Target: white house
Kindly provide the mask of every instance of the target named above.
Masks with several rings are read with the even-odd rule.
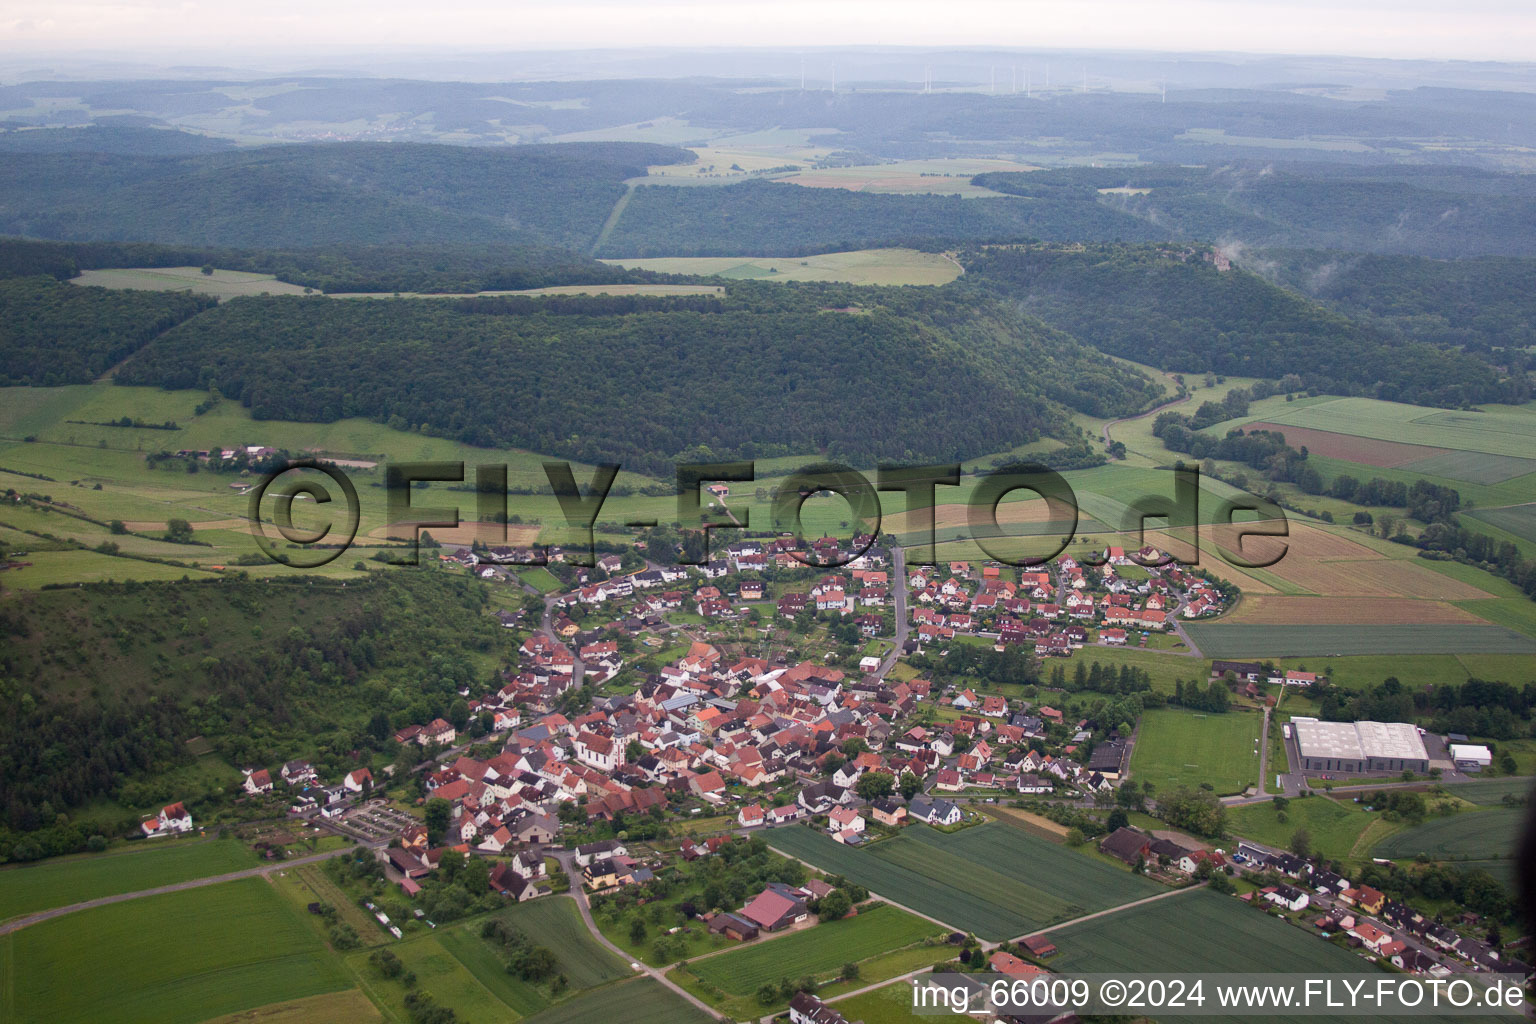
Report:
[[[861,834],[866,828],[866,822],[863,816],[857,811],[852,808],[839,806],[833,809],[829,814],[829,823],[831,831],[837,832],[850,831]]]

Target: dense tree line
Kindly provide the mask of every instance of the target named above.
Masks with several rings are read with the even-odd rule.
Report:
[[[1531,716],[1536,709],[1536,679],[1518,684],[1469,678],[1464,684],[1441,684],[1432,688],[1410,689],[1394,676],[1364,691],[1348,691],[1334,685],[1313,688],[1322,699],[1319,715],[1330,720],[1410,721],[1427,717],[1436,732],[1457,732],[1500,739],[1512,739],[1532,734]]]
[[[125,366],[117,381],[175,388],[217,389],[263,418],[324,421],[358,415],[483,446],[509,445],[594,462],[618,461],[638,470],[670,475],[673,461],[825,453],[849,459],[955,459],[1008,448],[1048,435],[1075,438],[1065,409],[1113,416],[1141,408],[1156,395],[1150,380],[998,303],[929,291],[736,283],[717,313],[663,308],[621,315],[555,315],[541,302],[536,312],[484,314],[434,300],[329,301],[296,297],[234,299],[168,333]],[[607,301],[571,300],[573,308]],[[864,313],[836,312],[854,304]]]
[[[1452,522],[1438,522],[1432,524],[1410,542],[1422,549],[1421,557],[1438,557],[1480,566],[1506,578],[1520,588],[1529,596],[1536,600],[1536,558],[1526,558],[1512,541],[1500,540]]]
[[[1458,406],[1483,401],[1524,402],[1531,390],[1525,374],[1505,378],[1485,361],[1468,354],[1385,335],[1240,269],[1218,270],[1202,247],[1158,245],[1069,247],[1033,246],[988,249],[964,254],[968,280],[990,285],[1046,321],[1111,354],[1151,363],[1170,371],[1223,373],[1276,380],[1293,373],[1307,389],[1421,404]]]
[[[1288,446],[1282,431],[1232,429],[1223,437],[1197,431],[1195,419],[1180,413],[1164,412],[1154,419],[1153,431],[1171,451],[1189,454],[1200,460],[1209,459],[1239,462],[1263,473],[1267,480],[1294,483],[1307,494],[1324,494],[1359,505],[1405,508],[1410,517],[1426,523],[1449,523],[1462,505],[1459,490],[1419,478],[1411,483],[1375,477],[1363,482],[1348,474],[1341,474],[1328,483],[1308,462],[1308,449]],[[1201,407],[1202,414],[1214,402]]]
[[[71,286],[44,276],[0,280],[0,386],[51,386],[88,383],[168,329],[217,304],[214,298],[174,292],[119,291]]]

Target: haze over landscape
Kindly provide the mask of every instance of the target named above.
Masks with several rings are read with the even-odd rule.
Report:
[[[1447,982],[1520,994],[1533,963],[1518,844],[1536,772],[1536,19],[1517,2],[993,2],[415,4],[11,1],[0,10],[0,1022],[400,1022],[906,1024],[918,999],[1083,976]],[[1109,1012],[1173,1024],[1189,1006],[1098,1004],[1067,988],[1048,1008],[994,1007],[993,1019],[1066,1022]],[[1262,1009],[1215,1020],[1290,1020]]]

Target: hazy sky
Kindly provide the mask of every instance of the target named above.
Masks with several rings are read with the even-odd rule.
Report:
[[[260,52],[314,53],[375,48],[480,51],[651,46],[792,46],[907,45],[1310,53],[1395,57],[1528,60],[1536,55],[1536,3],[1531,0],[975,0],[563,0],[554,3],[523,0],[127,0],[0,0],[0,47],[16,53],[155,59],[172,56],[209,62]]]

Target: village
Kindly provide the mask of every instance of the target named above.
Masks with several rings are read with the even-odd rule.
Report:
[[[856,536],[851,560],[832,537],[803,546],[789,537],[732,543],[718,560],[687,569],[609,553],[592,568],[563,565],[557,548],[549,556],[564,589],[527,597],[523,610],[497,612],[502,626],[522,638],[497,690],[460,693],[477,728],[471,737],[444,718],[401,726],[392,739],[409,752],[377,777],[365,766],[327,783],[304,760],[248,770],[243,789],[253,797],[283,793],[291,817],[354,841],[378,862],[364,872],[408,902],[421,902],[444,861],[480,860],[490,893],[511,903],[569,890],[582,902],[593,935],[636,962],[660,962],[778,935],[904,899],[901,891],[874,894],[835,872],[794,870],[752,889],[697,874],[697,863],[724,856],[735,866],[751,855],[800,869],[772,848],[779,829],[811,830],[848,849],[877,845],[915,823],[950,833],[993,820],[1007,803],[1083,824],[1107,807],[1142,807],[1145,793],[1127,777],[1134,733],[1071,712],[1069,695],[1038,684],[1067,677],[1046,664],[1130,645],[1176,641],[1180,620],[1217,613],[1231,600],[1218,583],[1157,561],[1159,552],[1108,549],[1100,569],[1067,558],[1032,568],[962,562],[908,568],[899,549]],[[1327,862],[1244,840],[1231,850],[1165,829],[1130,826],[1121,810],[1093,844],[1099,856],[1172,887],[1212,886],[1400,970],[1429,975],[1525,968],[1476,937],[1477,915],[1446,924],[1328,869]],[[1041,936],[1020,935],[1014,942],[982,942],[972,963],[1018,977],[1049,971],[1053,945]],[[1217,661],[1210,682],[1268,709],[1258,685],[1309,686],[1314,674]],[[517,587],[506,567],[524,552],[463,547],[443,549],[441,566]],[[836,1024],[844,1019],[807,978],[800,990],[764,994],[763,1005],[789,997],[792,1020]],[[959,651],[973,678],[1010,686],[1029,683],[1034,699],[979,692],[944,670]],[[645,920],[624,910],[668,897],[679,921],[649,944]],[[148,836],[191,830],[187,808],[173,803],[143,825]],[[418,906],[405,923],[437,924]]]

